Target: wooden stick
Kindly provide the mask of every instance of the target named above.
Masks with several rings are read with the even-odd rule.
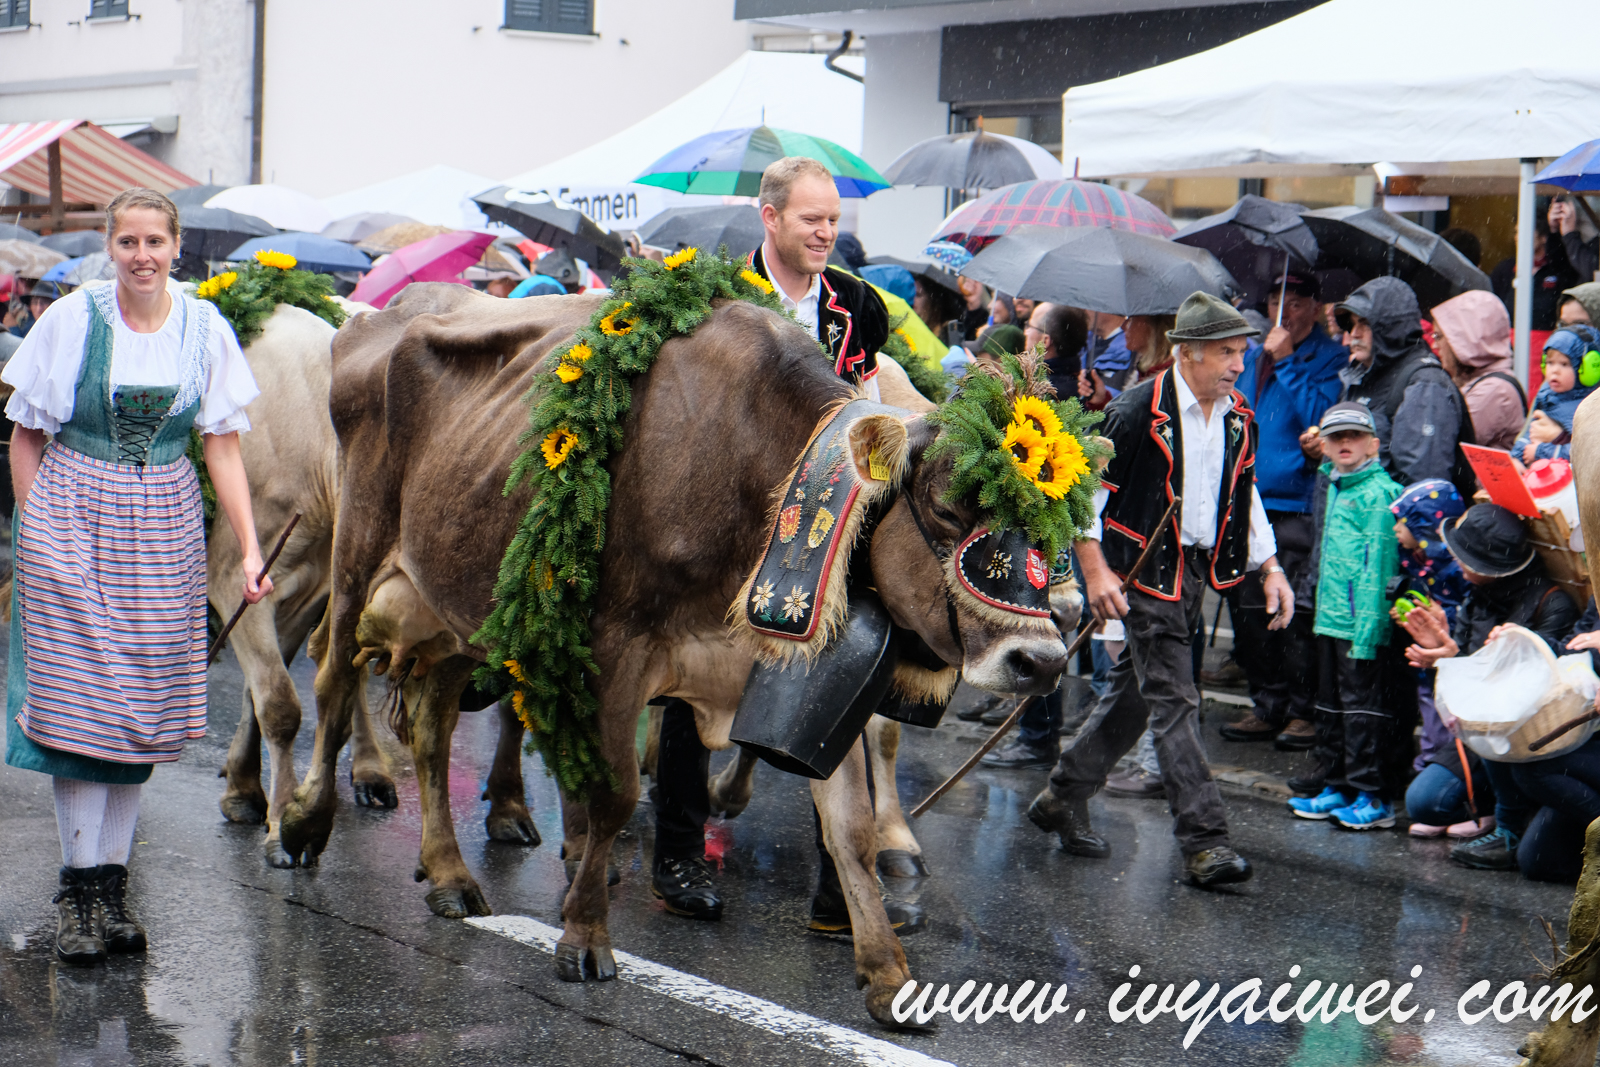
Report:
[[[1561,725],[1542,737],[1530,743],[1528,747],[1530,752],[1537,752],[1570,731],[1590,721],[1600,718],[1600,709],[1591,708],[1588,712]]]
[[[980,759],[1003,738],[1032,704],[1043,696],[1033,696],[1021,702],[984,743],[944,782],[909,812],[912,818],[919,817],[976,766]],[[1124,594],[1128,591],[1135,577],[1140,573],[1154,551],[1162,542],[1167,531],[1167,525],[1180,505],[1182,497],[1174,497],[1158,526],[1119,588]],[[1068,663],[1094,632],[1100,629],[1100,624],[1092,624],[1078,634],[1066,651]]]
[[[206,661],[208,666],[215,662],[227,638],[242,616],[249,604],[248,599],[242,599],[240,604],[209,650]],[[267,576],[271,567],[283,550],[290,535],[302,517],[301,513],[297,512],[283,531],[272,552],[266,560],[257,578],[258,586]]]

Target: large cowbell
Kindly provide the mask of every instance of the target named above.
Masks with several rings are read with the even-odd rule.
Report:
[[[751,671],[730,733],[731,740],[781,770],[821,781],[830,777],[860,735],[892,685],[896,661],[891,640],[892,622],[877,595],[863,590],[850,591],[847,620],[835,640],[808,666],[802,658],[783,669],[757,663]]]

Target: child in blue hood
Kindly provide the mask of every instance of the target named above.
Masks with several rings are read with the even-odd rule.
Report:
[[[1556,331],[1546,341],[1542,366],[1544,380],[1533,402],[1533,418],[1511,449],[1526,464],[1538,459],[1569,459],[1573,419],[1578,406],[1596,387],[1581,382],[1579,376],[1586,354],[1600,351],[1600,334],[1589,325],[1571,325]]]

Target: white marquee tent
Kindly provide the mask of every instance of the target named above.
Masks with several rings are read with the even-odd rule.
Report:
[[[799,131],[833,141],[855,153],[861,151],[863,85],[825,68],[823,55],[751,51],[681,98],[616,135],[562,159],[507,179],[503,183],[530,192],[542,191],[573,203],[601,225],[631,230],[670,205],[684,201],[706,203],[706,197],[689,197],[667,190],[631,183],[648,165],[687,141],[717,130],[765,125]]]
[[[427,224],[474,230],[501,229],[489,224],[470,197],[495,184],[492,179],[450,166],[435,165],[427,168],[321,200],[335,219],[366,212],[399,214]]]
[[[1559,0],[1331,0],[1310,10],[1214,49],[1108,81],[1071,88],[1063,97],[1064,159],[1084,177],[1225,173],[1239,177],[1348,173],[1385,162],[1387,174],[1518,173],[1522,176],[1518,263],[1519,289],[1531,283],[1532,163],[1518,162],[1557,156],[1600,134],[1600,65],[1574,22],[1576,8]],[[1518,357],[1526,360],[1526,329],[1531,299],[1518,299]],[[1563,41],[1564,26],[1578,35]]]

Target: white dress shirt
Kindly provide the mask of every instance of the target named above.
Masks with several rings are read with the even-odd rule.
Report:
[[[1182,502],[1180,509],[1181,544],[1214,548],[1218,537],[1217,520],[1226,444],[1225,436],[1234,424],[1244,433],[1243,416],[1229,420],[1234,407],[1231,395],[1214,402],[1209,420],[1181,372],[1175,366],[1169,371],[1175,382],[1178,404],[1183,467]],[[1255,570],[1276,553],[1275,537],[1256,487],[1252,481],[1248,546],[1248,567]],[[1096,518],[1086,537],[1097,541],[1101,539],[1100,515],[1109,497],[1109,491],[1102,487],[1094,498]],[[1121,491],[1132,491],[1135,487],[1125,485]]]
[[[798,301],[791,298],[785,289],[774,281],[773,285],[782,307],[793,315],[796,321],[816,337],[819,326],[819,306],[821,287],[821,275],[811,275],[811,285]],[[881,402],[881,395],[875,375],[862,384],[867,395],[874,402]],[[764,257],[770,253],[763,250]]]

